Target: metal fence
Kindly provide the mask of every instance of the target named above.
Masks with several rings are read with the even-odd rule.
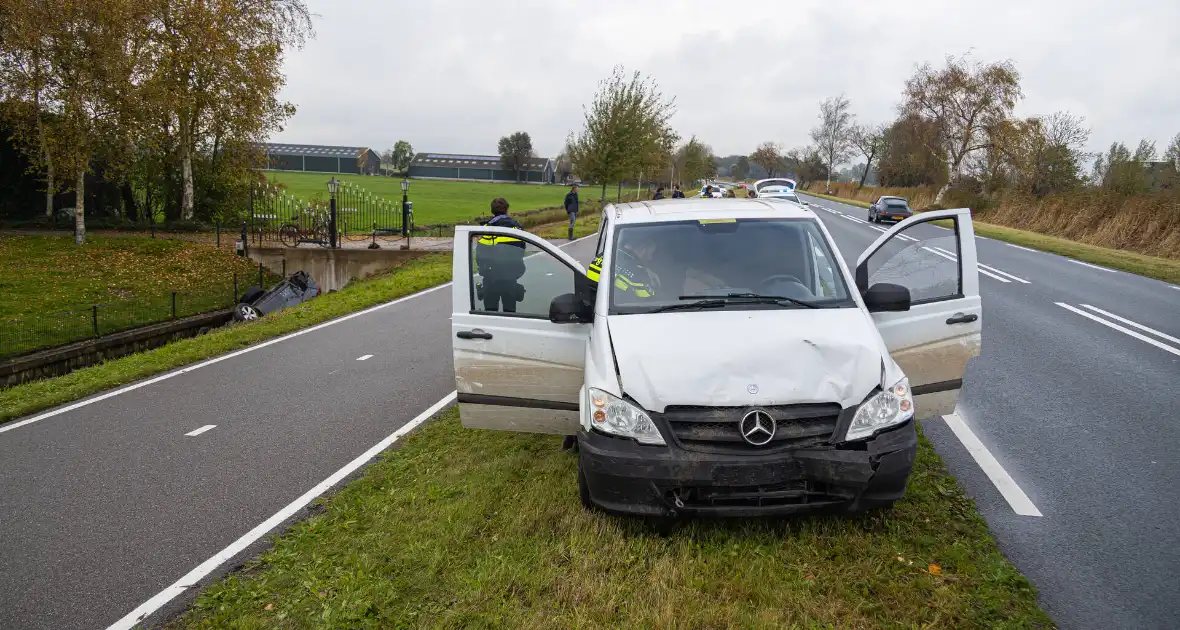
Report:
[[[320,247],[343,246],[345,242],[355,241],[400,239],[403,235],[401,202],[391,200],[375,195],[352,183],[340,182],[335,198],[334,217],[332,200],[315,199],[311,200],[300,199],[273,184],[264,184],[253,188],[248,222],[246,229],[251,242],[262,244],[279,244],[289,247],[307,246]]]
[[[40,313],[0,321],[0,358],[7,358],[153,324],[232,307],[249,286],[256,285],[266,287],[274,285],[280,277],[265,271],[260,264],[258,274],[247,277],[236,274],[214,281],[198,290],[174,291],[142,298],[126,299],[49,313]]]

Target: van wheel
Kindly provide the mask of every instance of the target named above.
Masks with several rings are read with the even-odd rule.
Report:
[[[580,503],[586,511],[595,512],[599,510],[593,503],[591,499],[581,460],[579,457],[578,470],[578,487]]]

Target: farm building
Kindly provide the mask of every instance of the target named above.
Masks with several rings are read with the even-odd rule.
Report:
[[[409,177],[432,179],[454,179],[513,182],[518,180],[515,172],[504,167],[499,156],[417,153],[409,168]],[[526,164],[526,168],[520,172],[519,181],[533,183],[555,183],[555,168],[553,159],[543,158],[530,158]]]
[[[267,168],[274,170],[361,174],[375,175],[380,172],[380,156],[371,148],[268,143],[263,146],[267,156]]]

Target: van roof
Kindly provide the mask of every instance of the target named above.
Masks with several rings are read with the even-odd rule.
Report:
[[[608,220],[617,223],[648,223],[706,219],[791,218],[816,219],[814,213],[790,201],[782,199],[740,198],[706,199],[702,198],[670,199],[613,204],[607,206]]]

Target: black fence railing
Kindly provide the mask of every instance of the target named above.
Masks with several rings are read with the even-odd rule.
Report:
[[[280,277],[269,273],[260,265],[257,274],[240,275],[236,273],[195,290],[175,291],[139,298],[120,300],[49,313],[42,313],[0,320],[0,360],[148,325],[219,310],[233,306],[249,286],[258,285],[265,287],[273,286]]]
[[[300,199],[283,189],[269,184],[260,185],[252,191],[247,229],[251,242],[263,244],[280,244],[288,247],[309,246],[330,247],[334,242],[338,247],[349,241],[385,240],[402,238],[402,203],[375,195],[352,183],[341,182],[335,195],[333,212],[333,200],[318,198],[310,200]]]

